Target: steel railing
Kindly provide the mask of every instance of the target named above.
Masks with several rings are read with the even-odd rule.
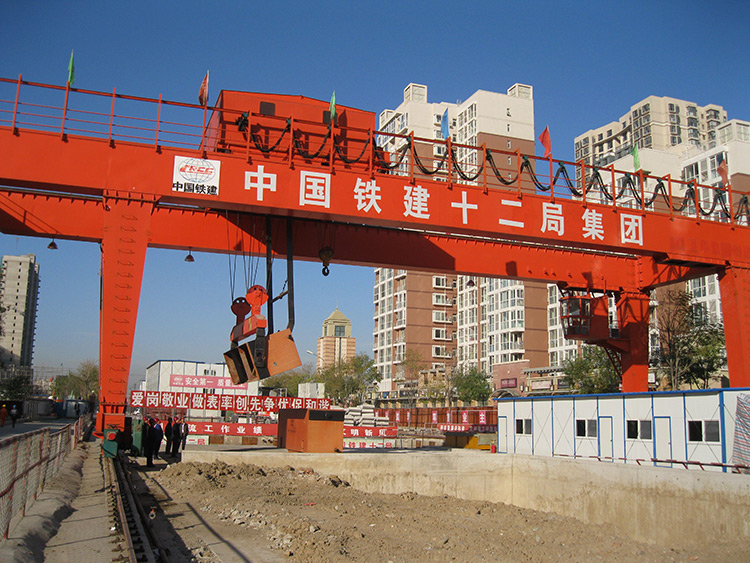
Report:
[[[257,156],[290,164],[294,161],[314,161],[371,172],[404,175],[411,181],[428,178],[444,182],[449,187],[454,184],[473,185],[486,190],[502,190],[517,194],[532,193],[575,199],[585,205],[596,204],[744,226],[750,225],[750,196],[730,186],[721,187],[700,185],[696,181],[650,175],[642,171],[622,171],[610,166],[598,166],[521,154],[520,150],[512,151],[456,143],[450,139],[430,139],[407,135],[300,120],[290,116],[271,116],[222,107],[204,106],[122,94],[115,92],[102,92],[24,81],[20,75],[17,79],[0,78],[0,127],[7,126],[15,133],[28,129],[66,136],[73,135],[96,138],[110,143],[127,142],[152,146],[158,151],[163,146],[221,154],[223,158],[250,159]]]

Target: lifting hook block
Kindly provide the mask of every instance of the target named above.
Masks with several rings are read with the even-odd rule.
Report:
[[[326,246],[321,248],[319,252],[319,257],[323,264],[322,272],[324,276],[328,276],[330,272],[329,267],[330,262],[334,254],[333,248]]]

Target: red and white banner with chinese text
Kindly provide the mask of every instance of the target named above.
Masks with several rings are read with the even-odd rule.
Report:
[[[170,374],[170,386],[175,387],[208,388],[239,388],[246,389],[248,385],[247,383],[235,385],[229,377],[211,376],[199,376]]]
[[[460,424],[442,423],[438,425],[438,429],[444,432],[467,433],[492,433],[497,432],[497,425],[482,425]]]
[[[163,391],[131,391],[130,398],[130,407],[135,408],[176,409],[197,409],[231,411],[238,413],[251,412],[276,412],[281,409],[321,409],[326,410],[331,408],[330,399],[317,399],[307,398],[212,394]]]

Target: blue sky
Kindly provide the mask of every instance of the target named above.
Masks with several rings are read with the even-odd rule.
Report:
[[[731,118],[750,119],[750,64],[746,38],[750,9],[745,1],[730,1],[717,5],[697,1],[565,2],[446,2],[442,1],[318,2],[69,2],[3,0],[0,5],[4,26],[0,39],[0,77],[64,85],[71,48],[75,49],[76,87],[179,101],[195,103],[202,75],[210,68],[210,101],[223,89],[298,94],[328,100],[335,89],[337,103],[373,111],[396,107],[408,82],[428,84],[430,102],[463,100],[479,89],[503,92],[516,81],[534,86],[536,135],[549,125],[554,158],[573,159],[573,136],[623,115],[634,102],[652,94],[723,105]],[[141,377],[147,365],[160,358],[220,362],[232,323],[228,257],[198,253],[194,264],[185,263],[183,252],[151,250],[147,256],[131,376]],[[96,244],[61,241],[57,252],[46,250],[47,240],[0,235],[0,254],[36,253],[42,275],[35,352],[36,365],[76,367],[82,360],[98,358],[99,249]],[[323,320],[337,307],[353,321],[358,350],[372,354],[372,269],[334,265],[324,278],[317,263],[296,263],[297,299],[295,338],[304,361],[314,360],[303,351],[315,348]],[[278,292],[285,276],[281,270],[274,274]]]

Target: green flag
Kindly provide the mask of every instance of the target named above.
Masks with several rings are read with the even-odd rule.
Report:
[[[640,170],[641,168],[639,154],[637,145],[633,145],[631,152],[634,162],[634,171]]]
[[[331,99],[329,111],[330,113],[330,117],[331,123],[335,123],[336,109],[335,92],[334,90]]]
[[[71,87],[74,83],[75,79],[74,56],[74,53],[72,49],[68,66],[68,82]]]

